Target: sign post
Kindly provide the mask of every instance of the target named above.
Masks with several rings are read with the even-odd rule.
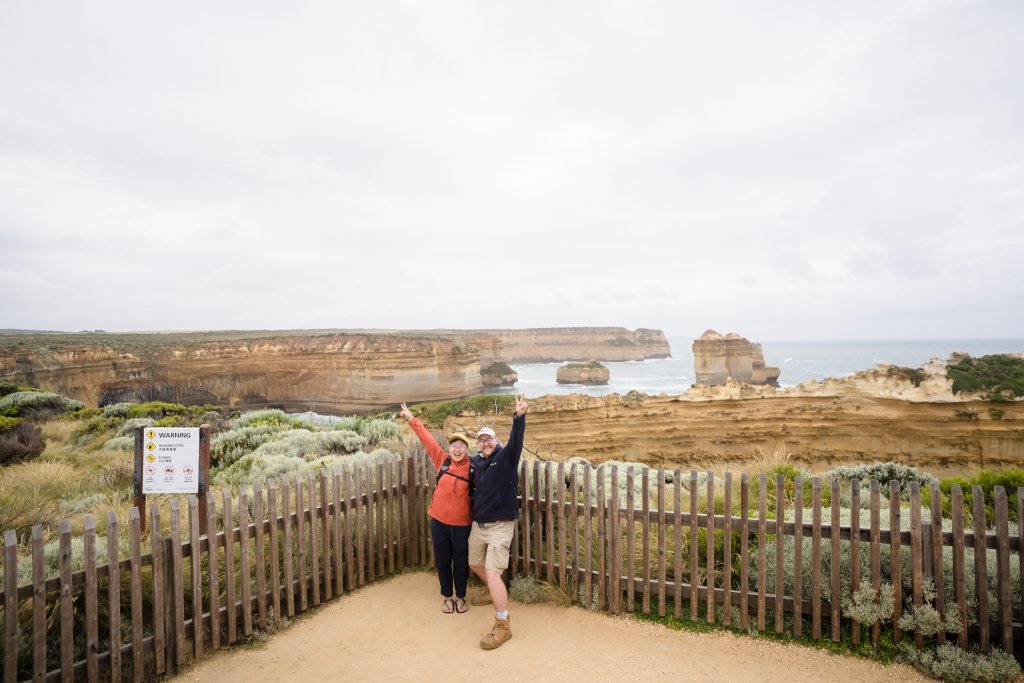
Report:
[[[140,514],[141,528],[145,531],[145,500],[148,493],[183,493],[197,495],[200,530],[202,534],[207,534],[206,495],[209,481],[210,453],[210,425],[203,425],[198,428],[157,427],[149,426],[136,428],[135,440],[134,503]]]

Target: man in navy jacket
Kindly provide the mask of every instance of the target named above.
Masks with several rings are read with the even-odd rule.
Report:
[[[469,566],[486,584],[487,588],[472,598],[471,603],[478,606],[493,603],[496,614],[494,628],[481,639],[481,647],[488,650],[497,648],[511,637],[507,590],[502,579],[502,574],[508,566],[511,541],[518,516],[518,471],[525,431],[527,404],[520,395],[516,395],[514,417],[508,443],[503,445],[498,442],[492,429],[485,427],[479,431],[476,442],[481,454],[473,457],[475,480],[473,499],[473,522],[469,540]]]

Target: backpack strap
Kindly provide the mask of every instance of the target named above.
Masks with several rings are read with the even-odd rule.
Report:
[[[452,460],[450,454],[442,464],[441,468],[438,471],[435,483],[435,488],[444,474],[446,474],[460,480],[467,482],[469,485],[469,493],[472,498],[475,488],[475,466],[470,459],[469,475],[468,478],[460,476],[454,473],[449,471],[451,466]]]

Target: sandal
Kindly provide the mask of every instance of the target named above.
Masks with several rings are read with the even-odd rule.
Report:
[[[447,614],[451,614],[455,609],[455,604],[451,598],[445,598],[442,604],[441,612]]]
[[[454,605],[455,611],[460,614],[468,611],[468,606],[464,598],[456,598]]]

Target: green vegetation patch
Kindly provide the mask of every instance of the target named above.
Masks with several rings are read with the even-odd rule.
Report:
[[[969,356],[963,357],[958,363],[947,366],[947,375],[953,382],[952,387],[953,393],[981,393],[987,400],[998,401],[1007,401],[1024,396],[1024,359],[1004,354],[981,356],[976,359]]]
[[[37,419],[43,419],[80,410],[85,407],[84,403],[53,392],[33,391],[20,391],[9,394],[0,399],[0,416],[15,417],[27,417]]]
[[[501,376],[514,373],[514,370],[506,363],[499,361],[491,364],[486,367],[481,369],[481,375],[494,375]]]
[[[412,412],[423,421],[432,424],[441,425],[447,417],[469,411],[484,414],[493,412],[498,413],[509,410],[514,405],[514,396],[509,394],[485,394],[458,401],[424,404],[413,407]]]

